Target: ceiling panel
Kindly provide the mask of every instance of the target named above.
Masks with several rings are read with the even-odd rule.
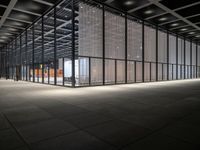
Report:
[[[2,5],[6,5],[7,6],[10,2],[10,0],[0,0],[0,4]]]
[[[175,9],[185,6],[189,5],[193,3],[199,2],[199,0],[162,0],[160,3],[166,6],[171,9]]]
[[[111,5],[119,9],[126,11],[128,11],[135,8],[143,5],[147,3],[149,3],[149,1],[147,0],[114,0],[113,2],[109,3]]]
[[[144,19],[152,16],[160,14],[165,12],[165,11],[155,5],[150,5],[146,7],[138,10],[133,13],[132,14]]]
[[[200,22],[200,15],[198,16],[187,19],[194,23]]]
[[[149,20],[157,24],[159,24],[163,23],[177,20],[178,18],[168,13],[169,14],[160,15],[162,16],[155,17]]]
[[[32,1],[28,0],[18,0],[18,1],[14,8],[15,8],[23,10],[30,11],[34,13],[38,13],[41,14],[45,12],[43,11],[45,11],[50,7],[48,6],[37,2],[30,0]]]
[[[33,22],[37,17],[37,16],[29,14],[28,14],[18,11],[13,10],[8,17],[10,18],[17,19],[25,21],[28,21]]]
[[[198,5],[197,5],[183,9],[182,9],[176,12],[179,14],[184,17],[191,16],[197,14],[199,14],[200,12],[200,4]]]

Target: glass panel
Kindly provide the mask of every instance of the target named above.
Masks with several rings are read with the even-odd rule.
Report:
[[[156,63],[151,63],[151,81],[156,81]]]
[[[145,70],[144,68],[145,71],[144,72],[144,78],[145,82],[149,82],[150,80],[150,63],[145,63],[144,66]]]
[[[169,35],[169,63],[174,64],[176,64],[176,37],[171,35]]]
[[[167,34],[161,31],[158,31],[158,62],[168,63],[167,62]]]
[[[197,53],[198,57],[197,55],[198,59],[198,66],[200,66],[200,45],[198,45],[198,55]]]
[[[27,54],[28,58],[27,56],[28,60],[27,61],[28,65],[28,69],[27,69],[29,81],[33,81],[33,70],[32,59],[33,47],[32,43],[33,45],[32,39],[33,41],[32,32],[32,28],[31,28],[27,30],[27,41],[28,39],[27,48]]]
[[[125,81],[125,61],[121,61],[117,60],[117,67],[116,65],[117,73],[117,83],[124,83]]]
[[[144,57],[145,61],[154,62],[156,61],[156,33],[155,29],[151,28],[152,27],[145,26],[145,30],[144,32],[145,36],[145,40],[144,55],[145,55]]]
[[[128,61],[127,64],[127,81],[128,83],[135,82],[135,62],[133,61]]]
[[[34,69],[35,73],[35,82],[42,82],[42,37],[41,39],[42,35],[42,25],[41,18],[39,21],[34,24],[34,35],[35,33],[34,38],[35,38],[34,43],[34,59],[35,71]]]
[[[70,0],[64,0],[58,7],[57,5],[56,18],[56,77],[56,84],[59,85],[68,85],[69,87],[71,81],[68,79],[72,77],[67,77],[63,79],[64,73],[64,63],[65,65],[64,57],[66,61],[69,61],[71,58],[72,50],[71,45],[72,47],[72,33],[71,28],[72,30],[71,19],[72,15],[71,6]],[[72,70],[71,66],[66,66],[69,67],[69,68],[65,68],[66,74],[69,75],[69,70],[70,67]],[[75,34],[78,32],[76,28],[75,30]],[[66,79],[66,83],[65,81],[64,79]]]
[[[76,82],[78,86],[79,84],[79,86],[88,85],[89,83],[89,58],[79,58],[78,67],[78,72],[76,72],[76,78],[78,81]]]
[[[136,82],[142,82],[142,62],[136,62]]]
[[[128,32],[126,33],[128,33],[127,38],[127,59],[131,60],[135,60],[142,61],[142,26],[141,24],[131,20],[128,20],[127,23],[127,28]]]
[[[196,65],[196,44],[192,43],[192,65]]]
[[[44,78],[45,83],[54,84],[54,27],[54,10],[52,10],[52,11],[45,15],[44,18],[44,63],[45,69],[44,67],[45,73],[45,80]]]
[[[111,13],[106,11],[105,14],[105,57],[108,58],[125,59],[125,18],[116,14]]]
[[[178,39],[178,64],[184,64],[184,40],[179,38]]]
[[[102,59],[93,59],[92,57],[91,62],[91,84],[95,85],[102,84],[103,82],[103,72],[102,61],[103,63]]]
[[[103,51],[102,53],[103,47],[103,37],[102,39],[103,30],[102,32],[103,27],[102,22],[103,24],[102,17],[103,13],[102,9],[98,8],[97,7],[88,5],[84,3],[80,3],[79,6],[79,52],[78,52],[80,56],[85,56],[102,57]]]
[[[163,69],[163,64],[158,64],[158,80],[160,81],[164,80],[162,79]]]
[[[105,62],[105,83],[109,83],[114,84],[115,82],[115,60],[110,60],[106,59]]]

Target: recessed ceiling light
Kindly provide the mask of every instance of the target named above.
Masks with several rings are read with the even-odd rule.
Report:
[[[9,37],[4,36],[1,36],[2,39],[7,39]]]
[[[178,26],[180,24],[176,23],[171,24],[172,27]]]
[[[189,32],[189,34],[195,34],[195,32]]]
[[[10,33],[2,33],[5,35],[13,35]]]
[[[183,28],[179,30],[183,31],[186,31],[188,29],[185,28]]]
[[[8,28],[8,30],[13,31],[17,31],[17,29],[13,28]]]
[[[148,10],[143,13],[147,14],[152,14],[153,12],[153,10]]]
[[[0,39],[0,42],[5,42],[5,40]]]
[[[134,1],[128,0],[129,1],[125,1],[124,4],[125,5],[133,5],[134,3]]]
[[[199,38],[200,38],[200,35],[198,35],[194,37]]]
[[[159,21],[166,21],[168,19],[165,17],[161,18],[160,17]]]

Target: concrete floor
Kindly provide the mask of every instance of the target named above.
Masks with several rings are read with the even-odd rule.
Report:
[[[1,79],[0,82],[0,150],[145,150],[149,149],[158,150],[190,150],[199,149],[200,139],[200,80],[190,80],[153,83],[108,86],[81,88],[74,89],[68,88],[39,84],[20,81],[16,82],[10,80],[6,81]]]

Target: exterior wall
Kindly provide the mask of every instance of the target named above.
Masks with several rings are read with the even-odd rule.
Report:
[[[200,78],[200,46],[196,42],[192,41],[158,28],[135,18],[94,2],[84,2],[80,1],[73,4],[71,0],[66,0],[59,7],[55,7],[48,12],[30,27],[15,39],[9,43],[1,50],[6,52],[1,54],[1,76],[9,75],[9,78],[14,79],[19,74],[21,80],[42,83],[66,86],[84,86],[129,83],[161,81],[183,79]]]

